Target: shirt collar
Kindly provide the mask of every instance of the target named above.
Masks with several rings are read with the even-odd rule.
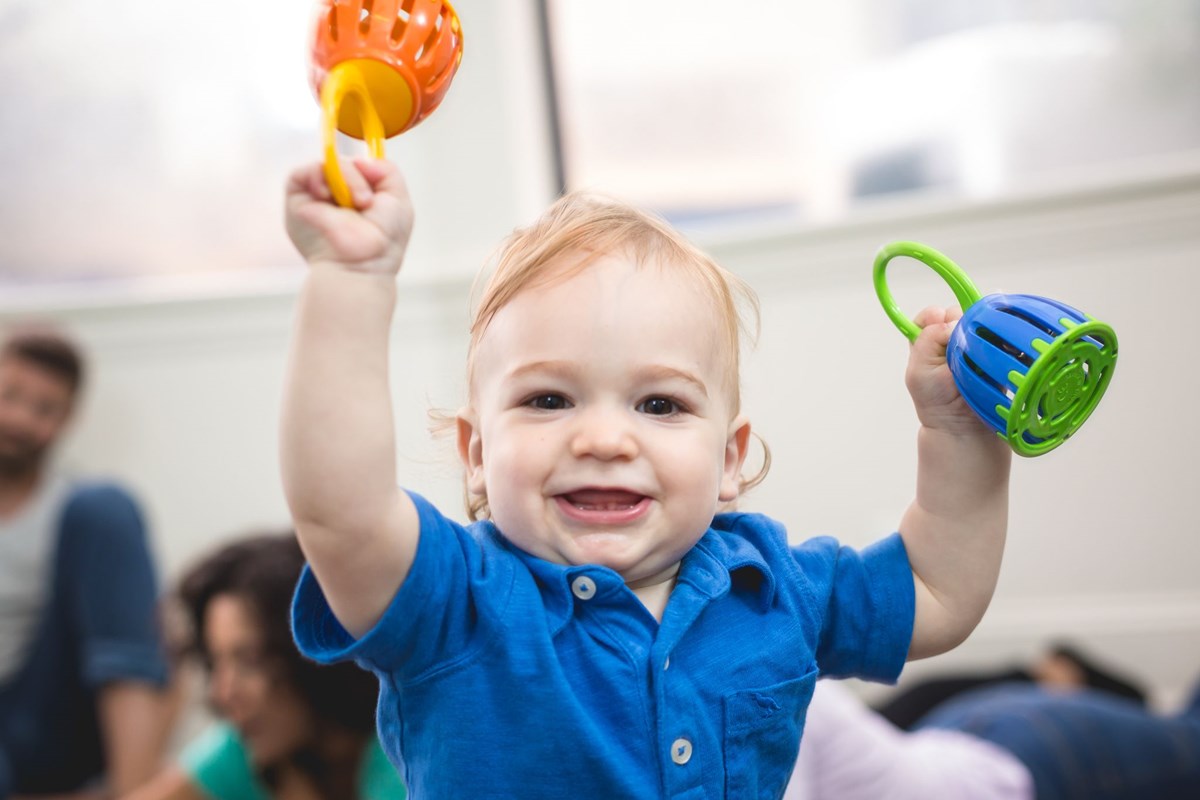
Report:
[[[739,594],[755,594],[763,611],[771,606],[775,596],[776,586],[773,574],[760,550],[749,540],[732,532],[736,526],[739,514],[723,514],[714,519],[713,525],[685,558],[681,570],[680,580],[690,579],[699,591],[707,591],[705,585],[711,587],[713,598],[727,590]],[[708,565],[694,573],[696,579],[688,569],[690,562]]]
[[[482,535],[501,548],[511,553],[523,563],[535,582],[543,598],[550,630],[553,635],[561,630],[572,616],[576,599],[572,591],[572,582],[581,575],[586,575],[593,580],[596,595],[602,598],[606,594],[625,590],[624,581],[618,573],[606,567],[598,565],[566,565],[554,563],[530,554],[508,541],[491,522],[481,523]]]
[[[738,514],[723,514],[714,519],[713,525],[682,560],[678,581],[688,583],[697,591],[711,599],[718,598],[729,592],[756,594],[761,608],[765,610],[771,606],[775,595],[775,581],[764,557],[757,547],[744,538],[731,532],[736,525]],[[584,573],[595,582],[597,594],[617,590],[625,585],[620,575],[609,568],[597,565],[563,565],[550,562],[525,552],[508,541],[491,522],[480,523],[482,535],[513,554],[524,563],[543,595],[551,632],[558,633],[572,615],[575,601],[571,588],[572,580]]]

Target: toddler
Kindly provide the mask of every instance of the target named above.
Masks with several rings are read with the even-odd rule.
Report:
[[[894,681],[906,660],[942,652],[963,640],[981,618],[995,586],[1006,528],[1010,450],[969,409],[955,388],[943,354],[957,312],[927,308],[916,320],[923,330],[910,353],[907,382],[919,419],[917,493],[895,533],[858,553],[824,537],[790,548],[782,525],[762,515],[724,512],[755,479],[742,476],[752,428],[739,404],[739,310],[754,299],[744,285],[660,221],[617,203],[570,194],[506,243],[474,313],[467,367],[468,397],[455,422],[473,525],[455,524],[419,495],[397,488],[387,349],[398,272],[413,223],[411,204],[400,172],[388,161],[360,159],[346,169],[357,208],[333,205],[319,164],[294,172],[287,193],[287,230],[310,267],[299,303],[285,394],[282,436],[282,476],[294,523],[310,564],[296,591],[292,622],[300,648],[319,661],[354,659],[380,677],[379,728],[384,747],[401,770],[412,797],[760,798],[781,796],[795,761],[809,700],[818,674]]]

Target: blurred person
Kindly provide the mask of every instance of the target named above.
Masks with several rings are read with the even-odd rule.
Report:
[[[822,680],[814,691],[797,765],[783,800],[1132,800],[1193,800],[1200,797],[1200,692],[1178,715],[1155,716],[1134,700],[1091,687],[1052,687],[1027,683],[997,684],[961,693],[936,708],[911,731],[902,730],[868,708],[842,684]]]
[[[1045,652],[1028,664],[993,670],[963,671],[933,676],[903,685],[874,709],[899,728],[911,729],[932,710],[962,693],[1000,684],[1018,683],[1035,684],[1048,688],[1078,688],[1087,687],[1131,700],[1140,705],[1145,705],[1145,692],[1136,682],[1118,674],[1108,666],[1102,665],[1073,645],[1061,642],[1052,644]]]
[[[52,327],[24,324],[0,338],[0,796],[94,796],[96,792],[129,790],[152,775],[161,757],[162,688],[168,675],[156,619],[157,583],[142,513],[132,495],[114,484],[76,479],[51,463],[53,452],[72,418],[84,380],[85,363],[75,343]]]
[[[377,679],[350,663],[325,668],[301,657],[292,641],[287,617],[294,587],[305,562],[295,537],[290,532],[282,535],[257,535],[229,544],[197,564],[182,579],[178,593],[192,630],[190,648],[209,672],[209,701],[219,720],[185,748],[178,762],[124,800],[350,800],[404,800],[406,787],[387,759],[374,733]]]

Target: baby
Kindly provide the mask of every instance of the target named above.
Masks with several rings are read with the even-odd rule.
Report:
[[[296,592],[293,625],[299,646],[318,661],[354,659],[380,677],[379,728],[384,747],[401,770],[413,797],[761,798],[781,796],[793,766],[817,674],[894,681],[906,659],[934,655],[960,643],[980,620],[995,586],[1006,529],[1010,450],[974,416],[956,390],[943,354],[957,311],[927,308],[915,321],[924,329],[911,350],[906,381],[920,421],[917,495],[895,533],[859,553],[824,537],[790,548],[782,525],[762,515],[724,512],[755,479],[742,475],[752,429],[739,404],[740,310],[754,299],[742,283],[655,218],[616,203],[570,194],[506,243],[474,313],[467,367],[468,398],[455,423],[473,524],[463,527],[397,484],[387,349],[399,270],[413,221],[403,177],[388,161],[360,159],[346,170],[357,208],[334,206],[319,164],[294,172],[287,193],[287,230],[311,268],[300,299],[285,394],[282,437],[283,485],[309,565]]]

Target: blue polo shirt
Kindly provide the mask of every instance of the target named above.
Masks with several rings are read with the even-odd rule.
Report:
[[[301,575],[293,607],[294,636],[303,652],[323,663],[353,658],[380,677],[379,732],[386,752],[401,771],[413,800],[462,797],[757,798],[781,796],[794,765],[807,707],[818,673],[894,681],[906,660],[914,613],[913,578],[904,547],[896,534],[858,553],[823,537],[790,549],[783,526],[761,514],[722,514],[685,558],[660,625],[613,570],[595,565],[563,566],[532,557],[512,545],[488,521],[462,528],[414,494],[422,531],[412,571],[375,627],[356,641],[337,623],[309,569]]]

